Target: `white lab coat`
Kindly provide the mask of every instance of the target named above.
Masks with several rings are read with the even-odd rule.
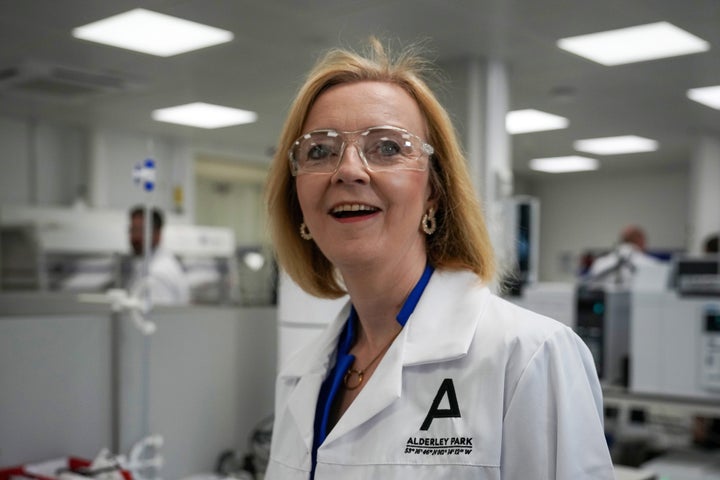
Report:
[[[591,281],[602,284],[628,288],[632,286],[634,276],[636,271],[641,268],[648,266],[652,267],[661,265],[663,263],[658,259],[645,253],[635,245],[630,243],[622,243],[616,247],[613,251],[596,259],[592,264],[588,273]]]
[[[162,305],[187,305],[190,300],[190,287],[182,266],[174,255],[160,246],[151,254],[150,261],[149,274],[147,283],[150,293],[150,298],[153,304]],[[135,289],[142,278],[143,258],[134,258],[133,263],[132,279],[129,283],[129,291]]]
[[[359,394],[318,449],[316,480],[419,479],[545,480],[614,479],[613,467],[604,437],[601,390],[591,355],[582,340],[563,324],[520,308],[492,294],[473,273],[436,270],[409,320]],[[282,368],[277,380],[274,430],[266,480],[308,479],[310,469],[314,416],[320,385],[334,362],[337,340],[350,311],[347,305],[318,341],[303,349]],[[432,409],[434,414],[426,431],[421,429]],[[452,392],[445,388],[450,378]]]

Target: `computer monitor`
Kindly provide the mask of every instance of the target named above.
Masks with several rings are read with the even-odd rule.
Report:
[[[716,296],[720,295],[720,257],[714,256],[707,256],[703,257],[689,257],[679,258],[675,261],[674,276],[674,286],[681,295],[695,295],[706,296],[704,295]]]

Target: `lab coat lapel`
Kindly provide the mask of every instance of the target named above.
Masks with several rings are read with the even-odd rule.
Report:
[[[291,359],[280,374],[280,379],[284,381],[297,381],[288,399],[287,407],[302,438],[307,448],[311,450],[314,433],[314,414],[321,386],[331,366],[335,354],[338,336],[343,327],[349,313],[349,303],[338,315],[333,323],[325,330],[321,336],[311,347],[305,348],[296,356]]]
[[[324,378],[323,374],[318,372],[305,375],[301,377],[293,392],[289,398],[288,405],[288,409],[293,419],[303,441],[309,451],[312,447],[314,431],[314,412],[320,387]],[[312,405],[312,409],[307,408]]]

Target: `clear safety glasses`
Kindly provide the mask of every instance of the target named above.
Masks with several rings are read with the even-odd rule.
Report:
[[[434,152],[433,147],[415,135],[401,128],[390,126],[377,126],[364,130],[349,132],[343,132],[332,130],[314,130],[303,135],[294,142],[288,153],[292,176],[314,173],[333,173],[339,168],[345,149],[350,143],[354,144],[367,170],[372,172],[406,170],[424,171],[427,167],[428,159]]]

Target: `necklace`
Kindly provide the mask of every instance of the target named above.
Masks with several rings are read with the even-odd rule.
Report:
[[[367,369],[373,365],[390,346],[402,330],[401,328],[393,337],[364,368],[359,370],[352,367],[348,369],[343,379],[344,384],[346,389],[353,390],[359,387],[362,383],[364,379],[364,374]],[[354,383],[352,379],[356,379]]]

